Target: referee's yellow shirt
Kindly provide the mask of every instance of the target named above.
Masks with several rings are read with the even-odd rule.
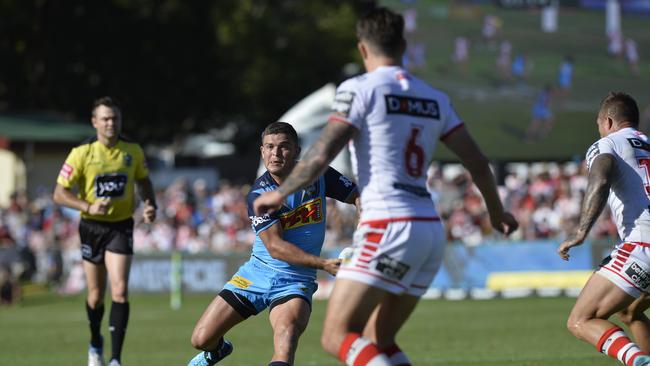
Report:
[[[115,146],[109,148],[99,142],[96,137],[85,141],[80,145],[72,149],[61,169],[57,179],[57,183],[68,189],[76,186],[78,190],[78,197],[92,204],[99,200],[110,199],[111,203],[107,215],[101,215],[95,216],[82,212],[81,217],[88,219],[107,222],[115,222],[124,220],[132,217],[135,207],[135,181],[148,177],[148,171],[141,147],[137,144],[120,139]]]

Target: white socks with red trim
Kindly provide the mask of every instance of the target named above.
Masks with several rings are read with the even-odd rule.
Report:
[[[363,337],[357,333],[349,333],[345,338],[339,350],[339,360],[349,366],[390,366],[394,365],[390,361],[389,357],[379,351],[375,344],[371,342],[368,338]]]
[[[638,356],[645,355],[636,344],[631,341],[620,327],[616,326],[605,332],[601,337],[597,345],[597,349],[601,352],[613,358],[615,358],[627,366],[632,366],[635,360]]]

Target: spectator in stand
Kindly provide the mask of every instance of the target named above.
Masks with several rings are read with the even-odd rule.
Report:
[[[408,65],[408,70],[421,70],[426,68],[426,46],[424,42],[412,42],[412,44],[408,46],[408,48],[403,57],[406,61]]]
[[[526,140],[530,142],[536,140],[545,138],[550,132],[554,124],[554,118],[550,107],[553,94],[553,90],[550,85],[546,85],[539,93],[533,106],[532,111],[532,120],[526,133]]]
[[[632,39],[627,39],[625,42],[625,57],[629,67],[633,75],[639,75],[639,70],[638,66],[639,58],[637,47],[637,42]]]
[[[524,85],[528,75],[528,68],[529,68],[527,56],[525,54],[519,53],[515,57],[511,64],[511,74],[519,87]]]
[[[650,105],[648,105],[642,112],[640,118],[640,130],[647,134],[650,134]]]
[[[563,106],[567,99],[570,94],[573,82],[574,61],[572,56],[567,55],[564,60],[560,65],[558,72],[558,87],[557,92],[560,105]]]
[[[456,37],[455,41],[454,52],[452,55],[452,61],[457,67],[458,71],[462,76],[466,76],[468,70],[469,54],[469,40],[465,37]]]
[[[623,34],[619,31],[615,31],[608,34],[608,54],[612,57],[616,58],[620,58],[623,54]]]
[[[499,47],[499,51],[496,62],[498,72],[502,81],[510,81],[512,78],[511,70],[512,56],[512,46],[510,42],[505,40],[501,42]]]
[[[11,305],[20,301],[21,297],[21,291],[20,286],[17,280],[13,274],[10,266],[6,264],[0,264],[0,306],[5,305]]]
[[[418,13],[417,9],[411,8],[404,11],[404,29],[405,33],[409,34],[410,33],[414,33],[417,29],[417,19]]]
[[[482,31],[482,35],[484,43],[486,44],[488,48],[494,48],[502,25],[501,19],[496,16],[491,14],[487,14],[484,18],[484,21]]]

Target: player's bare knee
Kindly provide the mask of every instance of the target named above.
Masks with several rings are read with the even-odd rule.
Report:
[[[193,331],[191,338],[191,344],[195,349],[204,350],[209,346],[209,337],[207,337],[205,333],[203,328],[198,328]]]
[[[193,348],[201,350],[202,348],[203,350],[204,343],[200,335],[197,335],[196,332],[192,334],[190,341]]]
[[[86,299],[89,306],[94,309],[103,304],[103,294],[101,290],[97,289],[89,289],[87,295]]]
[[[114,302],[123,303],[127,301],[128,301],[128,289],[126,285],[122,285],[118,284],[119,285],[113,286],[111,288],[111,297]]]
[[[117,294],[112,294],[111,297],[112,301],[118,303],[124,303],[128,301],[128,297],[126,293],[119,293]]]
[[[588,319],[587,318],[578,316],[570,315],[567,321],[567,329],[576,337],[581,338],[581,336],[584,324]]]
[[[339,347],[340,346],[333,341],[334,337],[332,337],[331,333],[327,331],[323,331],[321,338],[321,345],[324,350],[329,353],[336,356],[338,355]]]
[[[91,294],[89,293],[86,300],[88,304],[91,309],[95,309],[101,306],[103,303],[102,297],[96,294],[91,296]]]

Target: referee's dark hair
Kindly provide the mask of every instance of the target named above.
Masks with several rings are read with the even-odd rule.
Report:
[[[121,105],[118,100],[114,98],[109,96],[104,96],[99,98],[98,98],[93,102],[92,109],[92,110],[93,117],[97,108],[98,107],[102,105],[110,108],[117,111],[117,112],[121,113]]]
[[[279,122],[274,122],[268,125],[264,130],[261,135],[262,140],[266,135],[283,133],[290,137],[291,140],[299,147],[299,141],[297,133],[291,124],[286,122],[282,122],[278,121]]]

